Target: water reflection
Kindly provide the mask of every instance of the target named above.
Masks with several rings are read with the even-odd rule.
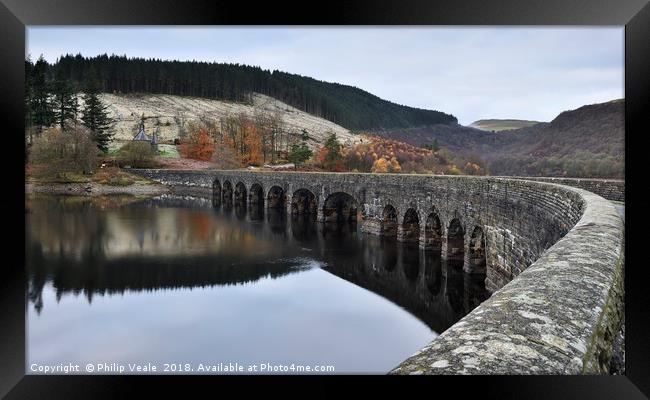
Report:
[[[417,245],[406,245],[397,243],[394,239],[363,235],[363,239],[357,242],[357,246],[336,247],[336,251],[329,251],[329,240],[324,246],[323,258],[326,263],[325,270],[383,296],[411,312],[436,332],[442,332],[469,312],[489,296],[484,285],[484,277],[466,274],[462,270],[462,261],[453,260],[447,261],[441,259],[439,252],[420,250]]]
[[[282,323],[282,327],[302,323],[315,317],[332,324],[341,332],[358,325],[349,323],[351,302],[361,311],[353,319],[368,318],[356,331],[339,338],[316,335],[321,348],[327,340],[338,343],[348,341],[352,347],[369,339],[362,329],[378,330],[376,323],[400,326],[406,336],[402,344],[388,352],[378,364],[390,368],[431,339],[432,332],[411,326],[408,318],[414,316],[435,332],[441,333],[487,297],[481,277],[464,274],[458,262],[443,262],[438,252],[420,250],[418,246],[397,243],[394,239],[361,234],[354,223],[315,223],[309,215],[287,215],[284,209],[266,209],[254,206],[248,208],[227,198],[219,206],[210,199],[165,195],[153,199],[117,198],[87,198],[32,196],[28,197],[27,238],[28,299],[37,315],[57,315],[58,309],[48,302],[46,293],[51,292],[58,303],[68,294],[78,297],[82,293],[88,303],[94,303],[97,297],[187,289],[245,287],[240,302],[260,295],[255,287],[268,280],[281,280],[292,285],[290,289],[273,291],[269,301],[284,303],[266,311],[248,309],[227,322],[238,326],[274,314],[280,306],[292,310],[294,321]],[[371,291],[410,312],[412,316],[392,310],[382,302],[369,307],[370,300],[364,292],[341,288],[335,276]],[[319,300],[315,310],[294,310],[316,301],[296,296],[295,292],[308,287],[310,298],[336,298],[342,303],[335,310],[335,301]],[[36,319],[30,321],[30,329],[47,331]],[[133,308],[134,313],[150,313],[152,305]],[[187,304],[187,294],[172,296],[178,304]],[[363,360],[381,356],[371,348]],[[370,320],[380,315],[394,322]],[[339,357],[353,364],[352,356],[343,354]],[[396,341],[386,335],[376,340]],[[279,333],[273,340],[288,340]],[[229,304],[239,304],[235,295]],[[203,313],[196,317],[209,320]],[[178,315],[165,322],[171,324]],[[359,336],[359,343],[350,338]],[[266,330],[281,329],[267,326]]]

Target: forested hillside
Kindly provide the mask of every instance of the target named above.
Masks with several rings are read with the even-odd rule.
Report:
[[[352,130],[384,129],[425,125],[453,123],[457,121],[454,116],[437,111],[408,107],[387,101],[358,88],[346,85],[321,81],[311,78],[279,71],[269,71],[258,67],[236,64],[160,60],[156,59],[129,58],[125,56],[105,55],[90,57],[64,55],[54,64],[49,66],[48,73],[52,79],[57,74],[76,83],[79,87],[83,86],[85,79],[94,73],[98,75],[104,92],[120,94],[133,93],[146,93],[201,97],[250,103],[254,92],[275,98],[300,110],[328,120]]]

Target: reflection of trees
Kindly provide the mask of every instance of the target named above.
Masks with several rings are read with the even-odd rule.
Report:
[[[29,282],[28,297],[38,312],[42,307],[41,291],[48,280],[57,291],[57,300],[65,293],[79,294],[84,293],[91,302],[94,295],[115,294],[130,291],[149,291],[161,289],[184,288],[241,284],[254,281],[266,277],[275,278],[309,268],[301,259],[287,259],[277,263],[269,263],[266,259],[235,257],[231,255],[199,255],[176,257],[169,256],[159,257],[128,257],[112,260],[104,259],[101,254],[87,254],[86,258],[78,261],[64,257],[44,257],[37,243],[32,243],[29,252],[30,256],[28,264]]]
[[[217,215],[208,202],[206,207],[179,198],[150,200],[106,212],[100,212],[91,202],[81,200],[71,203],[69,197],[62,201],[56,198],[30,201],[27,219],[27,262],[29,276],[28,297],[38,311],[42,306],[42,290],[47,281],[51,281],[60,297],[64,292],[85,293],[91,301],[93,294],[165,288],[244,283],[266,276],[279,276],[299,269],[301,264],[293,262],[268,264],[269,257],[286,256],[286,251],[261,232],[255,234],[245,229],[245,225]]]
[[[239,224],[227,218],[222,218],[218,211],[211,208],[209,201],[196,207],[194,203],[186,203],[184,207],[179,207],[178,199],[165,198],[154,201],[149,200],[123,207],[117,210],[102,212],[89,202],[80,201],[71,206],[61,207],[59,200],[39,201],[32,201],[26,223],[27,235],[40,243],[43,252],[48,255],[62,253],[69,257],[84,258],[86,253],[101,254],[106,258],[121,257],[131,254],[146,255],[172,255],[202,252],[236,252],[232,245],[266,249],[275,247],[268,240],[253,236]]]
[[[106,220],[98,216],[97,209],[103,207],[89,198],[67,197],[57,197],[53,200],[47,201],[36,199],[31,199],[28,205],[30,212],[26,218],[26,224],[28,228],[26,233],[28,238],[38,238],[45,252],[59,254],[64,253],[76,257],[81,257],[84,253],[102,251],[105,244],[103,239],[107,234]]]

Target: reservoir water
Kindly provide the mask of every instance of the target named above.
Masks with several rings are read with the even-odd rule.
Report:
[[[245,368],[256,365],[257,370],[243,373],[309,373],[320,367],[319,373],[386,373],[461,318],[487,297],[483,283],[484,276],[465,275],[458,261],[442,261],[439,254],[359,232],[355,224],[325,224],[271,210],[213,207],[209,199],[176,195],[142,198],[129,196],[87,197],[28,195],[26,207],[27,256],[27,373],[40,373],[29,366],[79,364],[83,374],[85,364],[105,364],[105,373],[114,373],[112,365],[124,365],[129,374],[129,364],[158,366],[154,373],[224,373],[218,368],[236,364]]]

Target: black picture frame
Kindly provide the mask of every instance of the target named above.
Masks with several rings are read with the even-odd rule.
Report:
[[[650,7],[647,0],[557,0],[535,1],[511,0],[489,1],[475,0],[453,1],[353,1],[312,4],[266,2],[256,5],[246,2],[147,0],[142,1],[116,0],[85,1],[81,0],[40,1],[30,0],[0,0],[0,106],[6,153],[3,158],[3,180],[4,232],[8,233],[0,289],[0,395],[9,398],[85,398],[112,397],[130,394],[134,385],[154,385],[159,388],[185,391],[187,387],[218,379],[220,384],[235,377],[198,377],[159,377],[45,376],[25,375],[25,336],[26,284],[24,252],[16,251],[24,242],[24,220],[20,212],[25,200],[17,194],[24,193],[24,155],[19,151],[24,145],[20,131],[24,130],[23,111],[25,32],[26,25],[315,25],[387,25],[625,25],[625,137],[627,220],[624,236],[631,239],[644,223],[638,219],[641,201],[631,194],[636,185],[628,183],[636,172],[631,162],[642,159],[634,154],[643,150],[643,140],[650,122]],[[625,251],[628,267],[625,276],[626,298],[626,376],[598,376],[510,377],[466,378],[419,377],[382,379],[409,390],[423,389],[433,393],[445,393],[440,389],[443,385],[460,395],[469,390],[478,390],[482,396],[504,398],[643,398],[650,393],[650,348],[648,344],[649,294],[643,279],[644,262],[634,262],[643,248],[628,244]],[[302,377],[300,381],[309,385],[309,393],[337,389],[331,382]],[[265,380],[265,384],[281,388],[290,383],[283,376]],[[238,385],[247,390],[252,386],[244,380],[254,377],[237,377]],[[377,387],[377,378],[364,387]],[[473,379],[474,384],[468,385],[460,379]]]

